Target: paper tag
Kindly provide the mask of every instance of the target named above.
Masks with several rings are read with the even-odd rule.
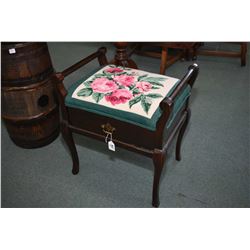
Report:
[[[115,143],[114,145],[113,141],[109,141],[108,144],[108,149],[112,151],[115,151]]]
[[[15,54],[16,52],[15,48],[11,48],[10,50],[9,48],[9,54]]]

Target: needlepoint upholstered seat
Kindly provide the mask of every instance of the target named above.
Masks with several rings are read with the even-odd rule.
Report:
[[[170,96],[180,79],[151,73],[145,71],[121,67],[117,67],[113,65],[107,65],[89,77],[81,79],[71,86],[66,97],[65,102],[66,106],[81,109],[101,115],[109,117],[137,125],[150,130],[156,130],[156,124],[162,114],[159,104],[164,98]],[[172,117],[167,125],[167,127],[171,125],[171,123],[181,107],[189,96],[191,92],[191,88],[188,84],[183,91],[179,94],[174,103],[174,108]]]
[[[54,79],[56,91],[60,105],[61,111],[61,130],[63,137],[69,148],[73,162],[73,166],[72,173],[76,175],[79,171],[79,161],[72,133],[82,134],[103,141],[105,144],[109,140],[117,146],[142,154],[153,159],[154,167],[154,176],[152,198],[152,204],[155,208],[159,206],[159,183],[168,148],[174,137],[178,135],[176,147],[176,159],[181,160],[180,154],[181,142],[190,117],[190,112],[188,102],[192,88],[198,74],[198,65],[194,64],[189,67],[187,73],[180,79],[139,70],[117,66],[108,63],[106,57],[106,48],[100,48],[99,50],[60,73],[55,74]],[[70,87],[68,91],[64,88],[63,79],[76,70],[85,65],[94,59],[98,59],[100,67],[90,74],[86,75]]]

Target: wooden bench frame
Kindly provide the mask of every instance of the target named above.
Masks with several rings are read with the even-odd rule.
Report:
[[[94,53],[68,68],[60,73],[56,73],[54,77],[55,86],[61,110],[61,132],[64,139],[69,148],[73,162],[73,166],[72,173],[76,175],[79,171],[79,160],[74,141],[72,136],[72,132],[85,135],[99,140],[104,141],[106,136],[106,130],[114,131],[113,137],[113,141],[116,145],[134,152],[144,155],[153,159],[154,167],[154,176],[152,198],[152,205],[157,208],[160,204],[159,197],[159,183],[166,156],[167,150],[175,135],[178,133],[176,148],[176,160],[180,161],[181,157],[181,142],[190,117],[190,112],[187,100],[183,108],[177,113],[176,118],[167,132],[166,141],[163,141],[163,136],[165,125],[170,118],[174,102],[179,93],[189,84],[192,88],[199,71],[198,65],[194,64],[189,67],[188,71],[170,96],[163,99],[160,104],[162,111],[162,115],[157,123],[157,128],[154,132],[135,125],[111,118],[99,115],[79,109],[69,107],[65,106],[65,99],[67,92],[63,83],[64,78],[84,65],[97,58],[101,67],[108,64],[106,56],[106,48],[102,47],[98,51]]]

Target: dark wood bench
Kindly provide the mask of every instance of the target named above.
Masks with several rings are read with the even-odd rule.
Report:
[[[106,48],[100,48],[99,50],[60,73],[55,74],[55,86],[61,110],[61,129],[62,135],[70,150],[73,163],[72,173],[76,175],[79,171],[79,160],[72,134],[73,133],[81,134],[99,140],[104,141],[108,134],[113,134],[113,142],[118,146],[146,156],[152,159],[154,164],[154,177],[152,197],[152,205],[157,208],[160,204],[159,197],[159,183],[168,148],[174,137],[178,134],[176,149],[176,160],[181,160],[181,145],[182,139],[190,118],[189,96],[180,107],[173,118],[173,112],[176,101],[185,88],[192,88],[199,71],[198,65],[194,64],[189,67],[187,73],[177,83],[172,90],[170,95],[166,96],[160,103],[159,107],[161,114],[156,124],[156,128],[152,130],[108,116],[98,114],[94,112],[88,111],[75,107],[70,107],[65,104],[65,100],[68,94],[63,83],[64,78],[81,67],[93,60],[98,59],[100,65],[104,66],[108,64],[106,56]],[[167,129],[165,127],[171,119],[171,124]],[[163,137],[164,131],[166,135],[165,141]]]

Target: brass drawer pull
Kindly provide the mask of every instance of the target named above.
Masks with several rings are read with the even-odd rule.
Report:
[[[112,127],[110,123],[108,123],[101,125],[102,128],[104,133],[111,134],[116,130],[114,127]]]

